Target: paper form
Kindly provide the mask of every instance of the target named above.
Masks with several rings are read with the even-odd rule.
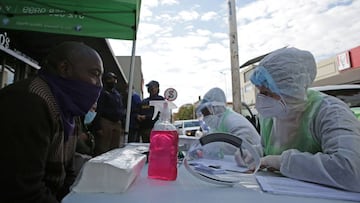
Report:
[[[285,177],[280,177],[268,176],[256,175],[256,178],[263,191],[275,194],[288,195],[292,195],[306,197],[314,197],[330,199],[346,200],[355,201],[360,201],[360,193],[350,192],[321,185],[297,180]]]

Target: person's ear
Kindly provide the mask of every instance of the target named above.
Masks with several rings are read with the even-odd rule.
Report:
[[[58,63],[57,67],[59,75],[63,77],[65,77],[69,76],[70,71],[71,67],[69,63],[69,61],[68,63],[65,59],[64,61],[62,61],[59,63]]]

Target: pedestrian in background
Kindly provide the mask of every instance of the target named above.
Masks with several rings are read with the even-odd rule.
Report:
[[[79,137],[78,140],[76,148],[76,152],[90,156],[94,156],[95,141],[93,127],[92,128],[92,123],[96,115],[96,110],[97,104],[95,103],[87,113],[86,115],[81,117],[81,128],[82,132]]]
[[[153,80],[146,84],[147,90],[150,95],[150,96],[146,98],[141,102],[139,110],[139,115],[138,113],[137,118],[139,122],[139,136],[142,140],[143,143],[149,143],[150,141],[150,134],[153,127],[155,123],[159,118],[159,112],[157,115],[155,119],[153,121],[152,119],[154,112],[154,107],[149,105],[149,102],[155,100],[164,100],[164,97],[159,95],[159,82]]]
[[[130,118],[129,129],[128,142],[138,142],[140,141],[139,136],[139,122],[137,118],[138,114],[139,114],[139,110],[141,102],[142,101],[141,98],[137,92],[132,87],[132,94],[131,107]],[[125,89],[128,90],[128,89],[129,88]]]
[[[125,119],[125,108],[123,104],[123,99],[121,94],[115,87],[117,83],[117,77],[113,72],[109,72],[104,75],[103,79],[104,87],[101,93],[97,103],[97,113],[94,122],[95,139],[95,143],[94,155],[96,156],[108,151],[119,147],[123,147],[125,143],[124,131],[122,127],[122,124]]]
[[[95,143],[94,132],[92,128],[92,122],[94,119],[96,115],[96,108],[97,104],[95,103],[87,113],[86,115],[79,118],[80,128],[81,133],[79,134],[76,146],[75,161],[75,171],[77,175],[84,164],[84,163],[91,159],[94,155]]]

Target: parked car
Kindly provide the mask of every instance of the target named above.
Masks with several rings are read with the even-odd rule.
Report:
[[[338,98],[348,104],[350,108],[354,113],[359,120],[360,120],[360,85],[353,84],[349,84],[347,85],[330,85],[314,87],[310,88],[311,89],[317,90],[324,93]]]
[[[202,131],[201,126],[200,120],[194,119],[190,119],[192,120],[180,120],[174,121],[174,124],[178,131],[179,136],[180,135],[195,136],[197,132],[198,131]]]

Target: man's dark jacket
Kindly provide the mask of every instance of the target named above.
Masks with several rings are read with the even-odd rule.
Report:
[[[27,202],[46,203],[59,202],[69,190],[69,186],[73,183],[75,176],[73,168],[73,159],[76,143],[76,136],[69,136],[68,140],[64,143],[64,132],[59,108],[47,84],[38,77],[37,78],[24,80],[4,88],[0,92],[0,134],[1,138],[0,147],[0,161],[2,164],[0,168],[0,181],[3,186],[1,191],[0,202]],[[74,132],[78,133],[77,127]]]
[[[164,100],[164,97],[163,97],[159,95],[157,95],[150,97],[146,98],[141,102],[140,107],[139,114],[141,115],[145,115],[145,120],[141,121],[140,124],[140,129],[152,129],[155,123],[159,118],[159,113],[157,113],[157,115],[155,119],[153,121],[152,119],[154,112],[154,107],[152,106],[150,106],[150,101],[159,100]]]

